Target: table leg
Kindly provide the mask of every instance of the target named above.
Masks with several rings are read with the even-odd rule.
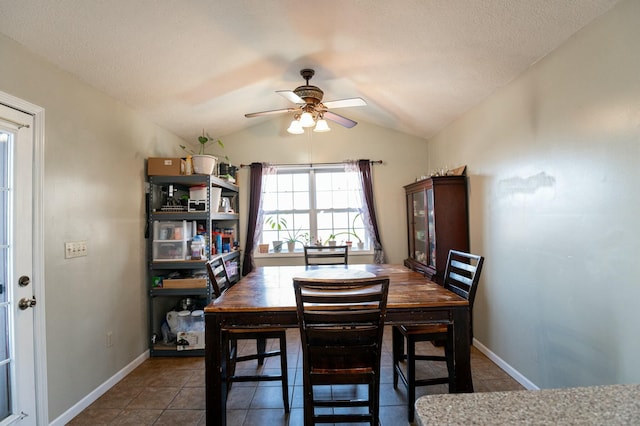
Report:
[[[473,392],[473,386],[470,363],[470,319],[468,306],[463,309],[454,309],[453,316],[454,338],[455,374],[455,393]]]
[[[205,389],[206,399],[206,425],[226,426],[226,412],[227,386],[224,380],[226,368],[226,359],[224,355],[224,348],[220,324],[220,320],[215,314],[205,314],[205,371],[206,385]]]

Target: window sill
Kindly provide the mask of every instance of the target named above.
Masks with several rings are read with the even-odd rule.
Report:
[[[287,250],[277,253],[273,252],[265,253],[254,252],[254,258],[258,259],[259,258],[304,258],[304,250],[297,250],[293,252],[288,252]],[[374,254],[373,250],[363,249],[364,250],[350,249],[348,255],[349,257],[356,256],[364,256],[369,255],[369,256]]]

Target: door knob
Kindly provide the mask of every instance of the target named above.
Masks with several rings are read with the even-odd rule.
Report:
[[[19,303],[18,301],[18,306],[21,310],[25,310],[29,308],[33,307],[37,304],[35,298],[30,299],[25,297],[25,298],[20,299]]]

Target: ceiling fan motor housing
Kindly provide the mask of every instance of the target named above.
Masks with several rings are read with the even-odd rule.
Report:
[[[317,105],[322,101],[324,93],[322,90],[315,86],[307,85],[303,85],[305,86],[300,86],[294,89],[294,93],[304,100],[308,104]]]

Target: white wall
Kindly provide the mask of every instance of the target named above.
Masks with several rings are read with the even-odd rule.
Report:
[[[640,382],[639,281],[640,226],[637,217],[640,206],[640,78],[640,1],[630,0],[620,4],[571,38],[568,42],[429,141],[429,167],[455,163],[467,164],[470,182],[471,248],[486,258],[474,313],[476,338],[539,387],[545,387]]]
[[[44,193],[46,308],[49,399],[49,419],[53,420],[145,351],[148,347],[144,224],[144,160],[150,156],[171,156],[179,153],[179,139],[138,116],[126,107],[31,54],[5,36],[0,35],[0,56],[3,60],[0,76],[0,90],[46,108]],[[87,240],[89,256],[68,260],[64,259],[64,241]],[[106,348],[106,334],[110,330],[113,334],[114,347]]]

